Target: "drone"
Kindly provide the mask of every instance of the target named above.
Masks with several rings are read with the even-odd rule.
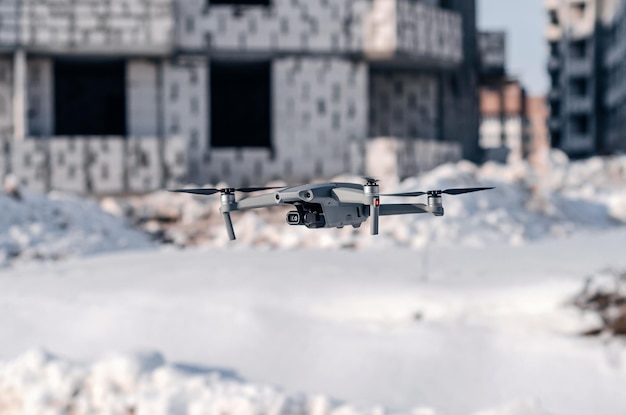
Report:
[[[221,206],[220,211],[225,223],[230,241],[236,239],[231,216],[232,212],[279,206],[293,206],[295,210],[288,212],[286,219],[288,224],[294,226],[304,226],[310,229],[354,227],[358,228],[371,217],[370,235],[379,235],[379,217],[383,216],[430,213],[437,217],[444,216],[443,195],[457,195],[493,189],[493,187],[484,187],[387,194],[380,194],[378,180],[371,178],[365,178],[367,184],[363,185],[352,183],[328,183],[312,184],[288,187],[269,187],[178,189],[171,192],[208,196],[220,193]],[[412,204],[381,204],[380,197],[417,197],[427,195],[427,204],[420,203]],[[271,192],[247,198],[237,201],[235,193],[252,193],[272,190]]]

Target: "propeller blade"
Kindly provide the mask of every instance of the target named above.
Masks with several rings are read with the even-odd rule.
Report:
[[[481,187],[480,188],[476,188],[454,189],[449,189],[442,191],[442,193],[450,195],[457,195],[475,192],[494,189],[494,187]]]
[[[381,196],[398,197],[416,197],[420,196],[425,195],[428,193],[426,192],[410,192],[406,193],[386,194],[381,194]]]
[[[183,189],[171,190],[171,192],[184,193],[194,194],[199,195],[212,195],[218,193],[227,191],[229,192],[236,191],[244,193],[249,193],[266,190],[281,189],[283,187],[253,187],[249,188],[225,189],[206,188],[208,189]]]
[[[249,188],[239,188],[235,189],[236,191],[246,193],[250,193],[260,191],[269,190],[282,189],[285,187],[253,187]]]
[[[200,195],[212,195],[220,192],[220,190],[218,189],[179,189],[175,190],[170,190],[170,192],[182,193],[186,193]]]

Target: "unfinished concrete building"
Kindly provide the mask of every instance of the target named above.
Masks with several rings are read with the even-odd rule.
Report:
[[[364,173],[369,138],[394,137],[404,176],[462,156],[478,160],[477,67],[475,5],[473,0],[112,0],[0,0],[0,131],[5,144],[0,169],[17,174],[24,184],[44,190],[52,188],[95,193],[138,192],[187,182],[241,185],[264,182],[279,178],[294,181],[328,177],[345,172]]]

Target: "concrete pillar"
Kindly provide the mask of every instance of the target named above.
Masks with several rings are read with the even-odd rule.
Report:
[[[27,69],[26,54],[23,49],[18,49],[14,55],[13,82],[13,135],[16,140],[22,140],[28,135],[27,108]]]

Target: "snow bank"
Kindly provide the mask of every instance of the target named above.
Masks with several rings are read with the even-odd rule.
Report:
[[[429,244],[444,245],[487,246],[495,244],[520,244],[546,238],[565,237],[579,231],[608,229],[626,222],[626,157],[604,158],[599,157],[571,163],[563,153],[554,150],[534,165],[523,162],[506,165],[491,163],[479,166],[465,161],[444,165],[417,178],[411,178],[396,186],[396,177],[382,177],[381,184],[383,192],[441,189],[452,187],[495,186],[496,190],[460,196],[444,196],[445,218],[435,218],[430,215],[417,215],[397,217],[385,217],[381,219],[381,235],[376,238],[368,237],[369,223],[358,229],[309,230],[301,227],[290,227],[285,224],[285,209],[261,210],[234,215],[238,245],[261,245],[280,248],[313,247],[335,248],[342,247],[394,246],[423,247]],[[106,210],[133,218],[140,226],[167,241],[182,245],[210,244],[225,247],[229,242],[218,212],[219,204],[218,198],[201,198],[187,195],[159,192],[145,197],[121,200],[107,200],[104,206]],[[382,203],[425,202],[424,198],[384,198]],[[362,178],[345,176],[334,179],[360,183]]]
[[[19,193],[0,193],[0,266],[16,258],[31,258],[54,259],[75,255],[88,254],[131,248],[143,248],[153,245],[146,233],[130,228],[123,220],[105,212],[95,203],[76,196],[54,192],[47,195],[21,189]]]
[[[88,366],[76,364],[56,358],[42,351],[31,351],[11,361],[0,362],[0,412],[4,415],[70,414],[77,415],[105,414],[116,415],[218,415],[222,414],[239,415],[265,414],[270,415],[385,415],[385,410],[381,408],[365,410],[335,401],[323,396],[308,396],[300,394],[288,394],[273,387],[257,385],[242,381],[222,371],[167,364],[159,353],[114,356]],[[536,415],[545,414],[540,405],[530,402],[520,402],[497,409],[481,412],[476,415]],[[426,408],[416,408],[403,413],[414,415],[436,415],[436,411]]]

